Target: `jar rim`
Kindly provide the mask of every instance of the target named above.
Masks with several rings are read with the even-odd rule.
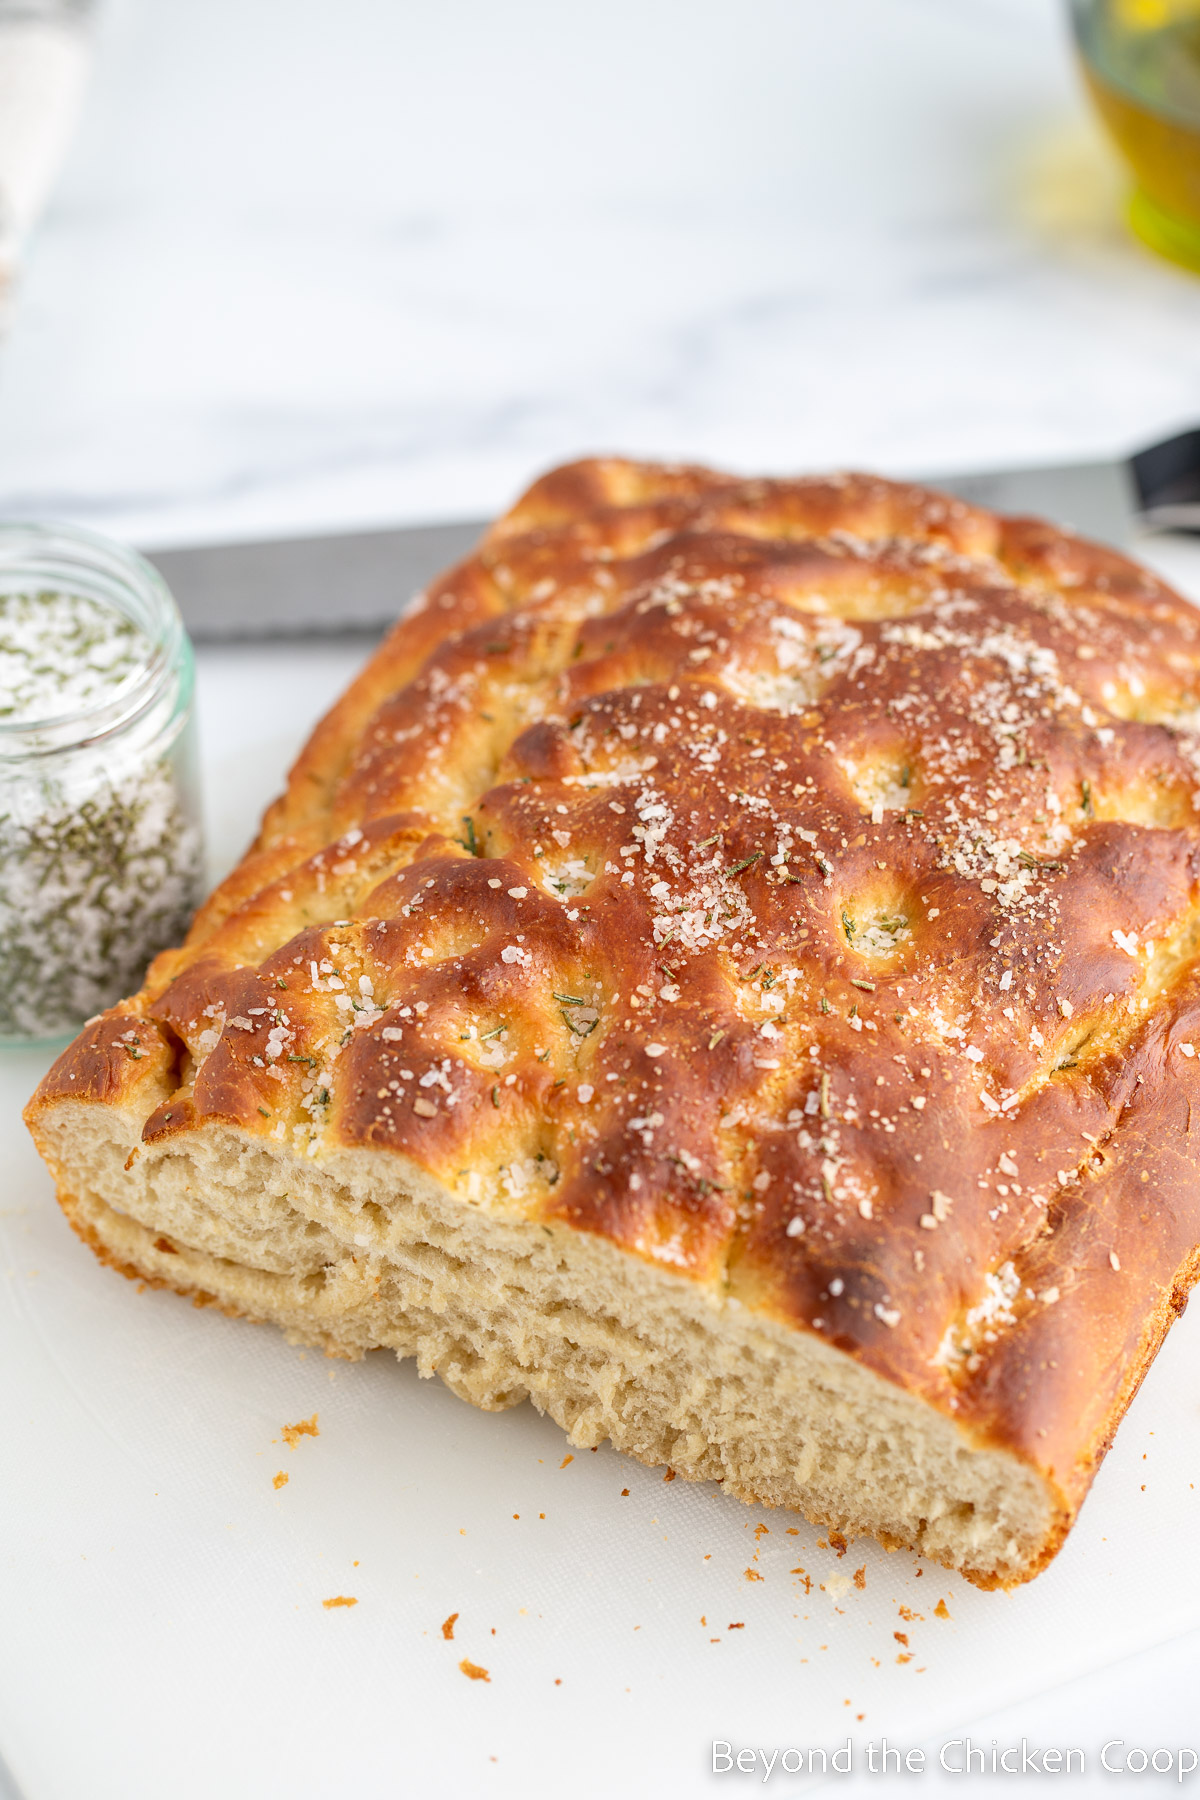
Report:
[[[190,646],[177,605],[158,569],[133,549],[79,526],[41,522],[0,522],[0,588],[13,591],[15,581],[95,600],[108,606],[138,627],[151,648],[140,668],[112,694],[100,695],[91,703],[41,717],[0,722],[0,756],[49,754],[88,745],[132,723],[161,696],[164,688],[190,660]]]

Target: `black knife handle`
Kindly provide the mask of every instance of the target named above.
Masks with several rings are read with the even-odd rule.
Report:
[[[1194,428],[1133,454],[1130,463],[1140,503],[1139,509],[1147,524],[1166,529],[1200,532],[1200,428]]]

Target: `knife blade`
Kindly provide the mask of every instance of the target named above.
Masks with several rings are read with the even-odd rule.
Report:
[[[394,622],[417,592],[436,574],[469,553],[490,521],[474,520],[422,526],[144,551],[173,592],[189,634],[198,641],[318,634],[378,633]]]
[[[1157,531],[1200,532],[1200,429],[1193,429],[1135,453],[1126,460],[1026,468],[929,478],[929,484],[996,511],[1044,516],[1082,535],[1126,550],[1136,535]]]
[[[1012,469],[929,477],[929,484],[976,505],[1002,513],[1043,516],[1082,535],[1126,550],[1139,528],[1142,510],[1130,460]]]
[[[318,634],[379,633],[392,623],[428,580],[472,550],[489,521],[479,519],[437,524],[145,551],[170,586],[191,636],[199,642]],[[1095,539],[1126,549],[1136,533],[1157,530],[1200,531],[1200,428],[1118,460],[930,476],[927,482],[974,503],[1008,513],[1034,513]]]

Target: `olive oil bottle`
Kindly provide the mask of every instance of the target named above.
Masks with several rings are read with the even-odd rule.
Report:
[[[1073,11],[1076,38],[1087,83],[1102,119],[1133,172],[1136,184],[1128,212],[1132,228],[1151,248],[1184,265],[1200,271],[1200,0],[1074,0]]]

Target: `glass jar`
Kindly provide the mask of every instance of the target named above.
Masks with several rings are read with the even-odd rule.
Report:
[[[190,644],[172,596],[157,572],[136,553],[75,527],[0,525],[0,1043],[24,1043],[72,1034],[90,1017],[137,988],[152,956],[181,940],[200,896],[203,851],[193,720],[193,664]]]
[[[1136,180],[1129,204],[1129,222],[1136,233],[1156,251],[1185,266],[1200,271],[1200,0],[1072,0],[1071,15],[1084,75],[1095,106]]]

